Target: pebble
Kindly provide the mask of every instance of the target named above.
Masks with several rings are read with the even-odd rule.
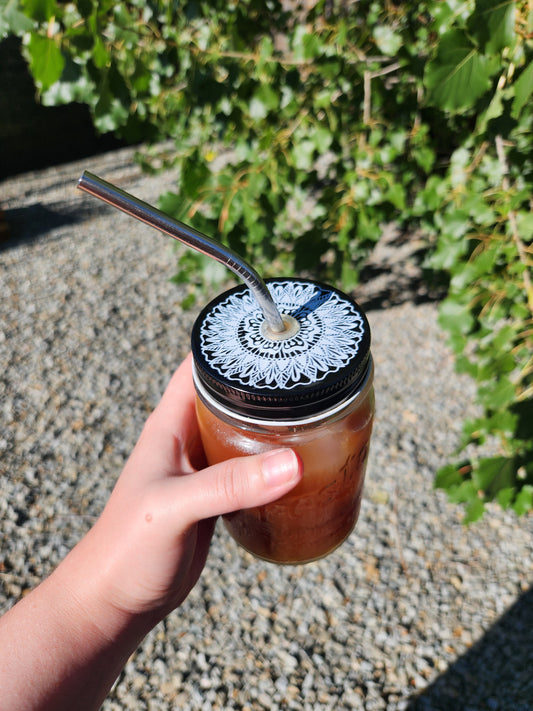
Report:
[[[349,540],[329,557],[304,567],[268,565],[241,551],[218,524],[205,572],[185,603],[146,637],[105,701],[103,711],[189,709],[354,709],[364,711],[530,711],[533,707],[533,516],[518,518],[491,505],[483,520],[465,529],[460,510],[432,487],[435,470],[453,456],[464,418],[475,416],[475,387],[469,379],[454,372],[452,355],[437,324],[437,303],[406,299],[386,308],[369,310],[376,368],[377,412],[361,518]],[[81,172],[87,168],[151,203],[174,185],[172,175],[142,176],[129,149],[3,181],[0,193],[12,237],[0,246],[0,336],[0,610],[6,610],[53,569],[99,515],[145,420],[188,348],[190,329],[199,307],[184,312],[179,305],[187,290],[170,283],[177,257],[167,238],[73,189]]]

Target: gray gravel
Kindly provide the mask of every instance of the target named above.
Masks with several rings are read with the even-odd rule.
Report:
[[[436,305],[408,303],[371,312],[378,410],[361,518],[349,541],[327,559],[302,567],[278,567],[260,562],[238,548],[219,525],[205,573],[185,604],[156,628],[132,657],[103,707],[107,711],[123,709],[307,709],[522,711],[533,707],[533,517],[517,518],[494,507],[482,521],[466,529],[461,523],[461,511],[432,487],[434,473],[457,446],[462,418],[475,414],[472,382],[453,373],[453,359],[436,324]],[[172,185],[172,176],[142,177],[127,150],[37,173],[20,176],[0,184],[0,201],[9,221],[13,239],[0,245],[0,484],[0,610],[5,610],[50,572],[99,514],[150,410],[154,407],[173,370],[188,350],[188,335],[196,313],[180,311],[184,289],[169,283],[177,257],[167,238],[73,189],[82,168],[89,168],[151,202]]]

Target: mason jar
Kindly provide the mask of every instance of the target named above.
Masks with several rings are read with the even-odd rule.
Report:
[[[303,463],[303,478],[295,488],[275,502],[231,513],[224,517],[225,526],[233,538],[249,552],[268,561],[290,564],[310,562],[329,554],[351,534],[359,514],[374,414],[373,365],[370,349],[370,328],[365,314],[355,301],[337,289],[311,280],[282,278],[267,280],[267,286],[286,324],[286,331],[280,335],[269,332],[261,310],[247,287],[240,286],[222,294],[205,307],[195,322],[192,333],[193,373],[197,397],[197,415],[201,437],[208,463],[213,464],[232,458],[284,447],[295,449]]]

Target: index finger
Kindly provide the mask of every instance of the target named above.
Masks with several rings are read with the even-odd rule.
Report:
[[[192,375],[192,356],[190,352],[173,375],[170,380],[159,403],[152,414],[152,418],[163,423],[172,423],[179,432],[183,432],[191,423],[191,419],[194,414],[195,392]]]
[[[127,466],[128,477],[134,476],[138,480],[146,481],[163,476],[174,476],[190,472],[196,468],[194,460],[199,448],[199,432],[196,418],[195,403],[195,393],[192,377],[192,357],[190,354],[174,373],[159,403],[148,419]]]

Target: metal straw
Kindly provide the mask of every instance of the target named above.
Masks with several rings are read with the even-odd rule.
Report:
[[[264,282],[256,271],[236,253],[224,245],[212,239],[193,228],[173,218],[156,208],[89,172],[84,171],[78,182],[78,188],[106,202],[133,217],[167,234],[188,246],[218,261],[231,270],[248,286],[256,299],[264,315],[267,327],[274,333],[279,334],[284,332],[286,328],[275,303]]]

